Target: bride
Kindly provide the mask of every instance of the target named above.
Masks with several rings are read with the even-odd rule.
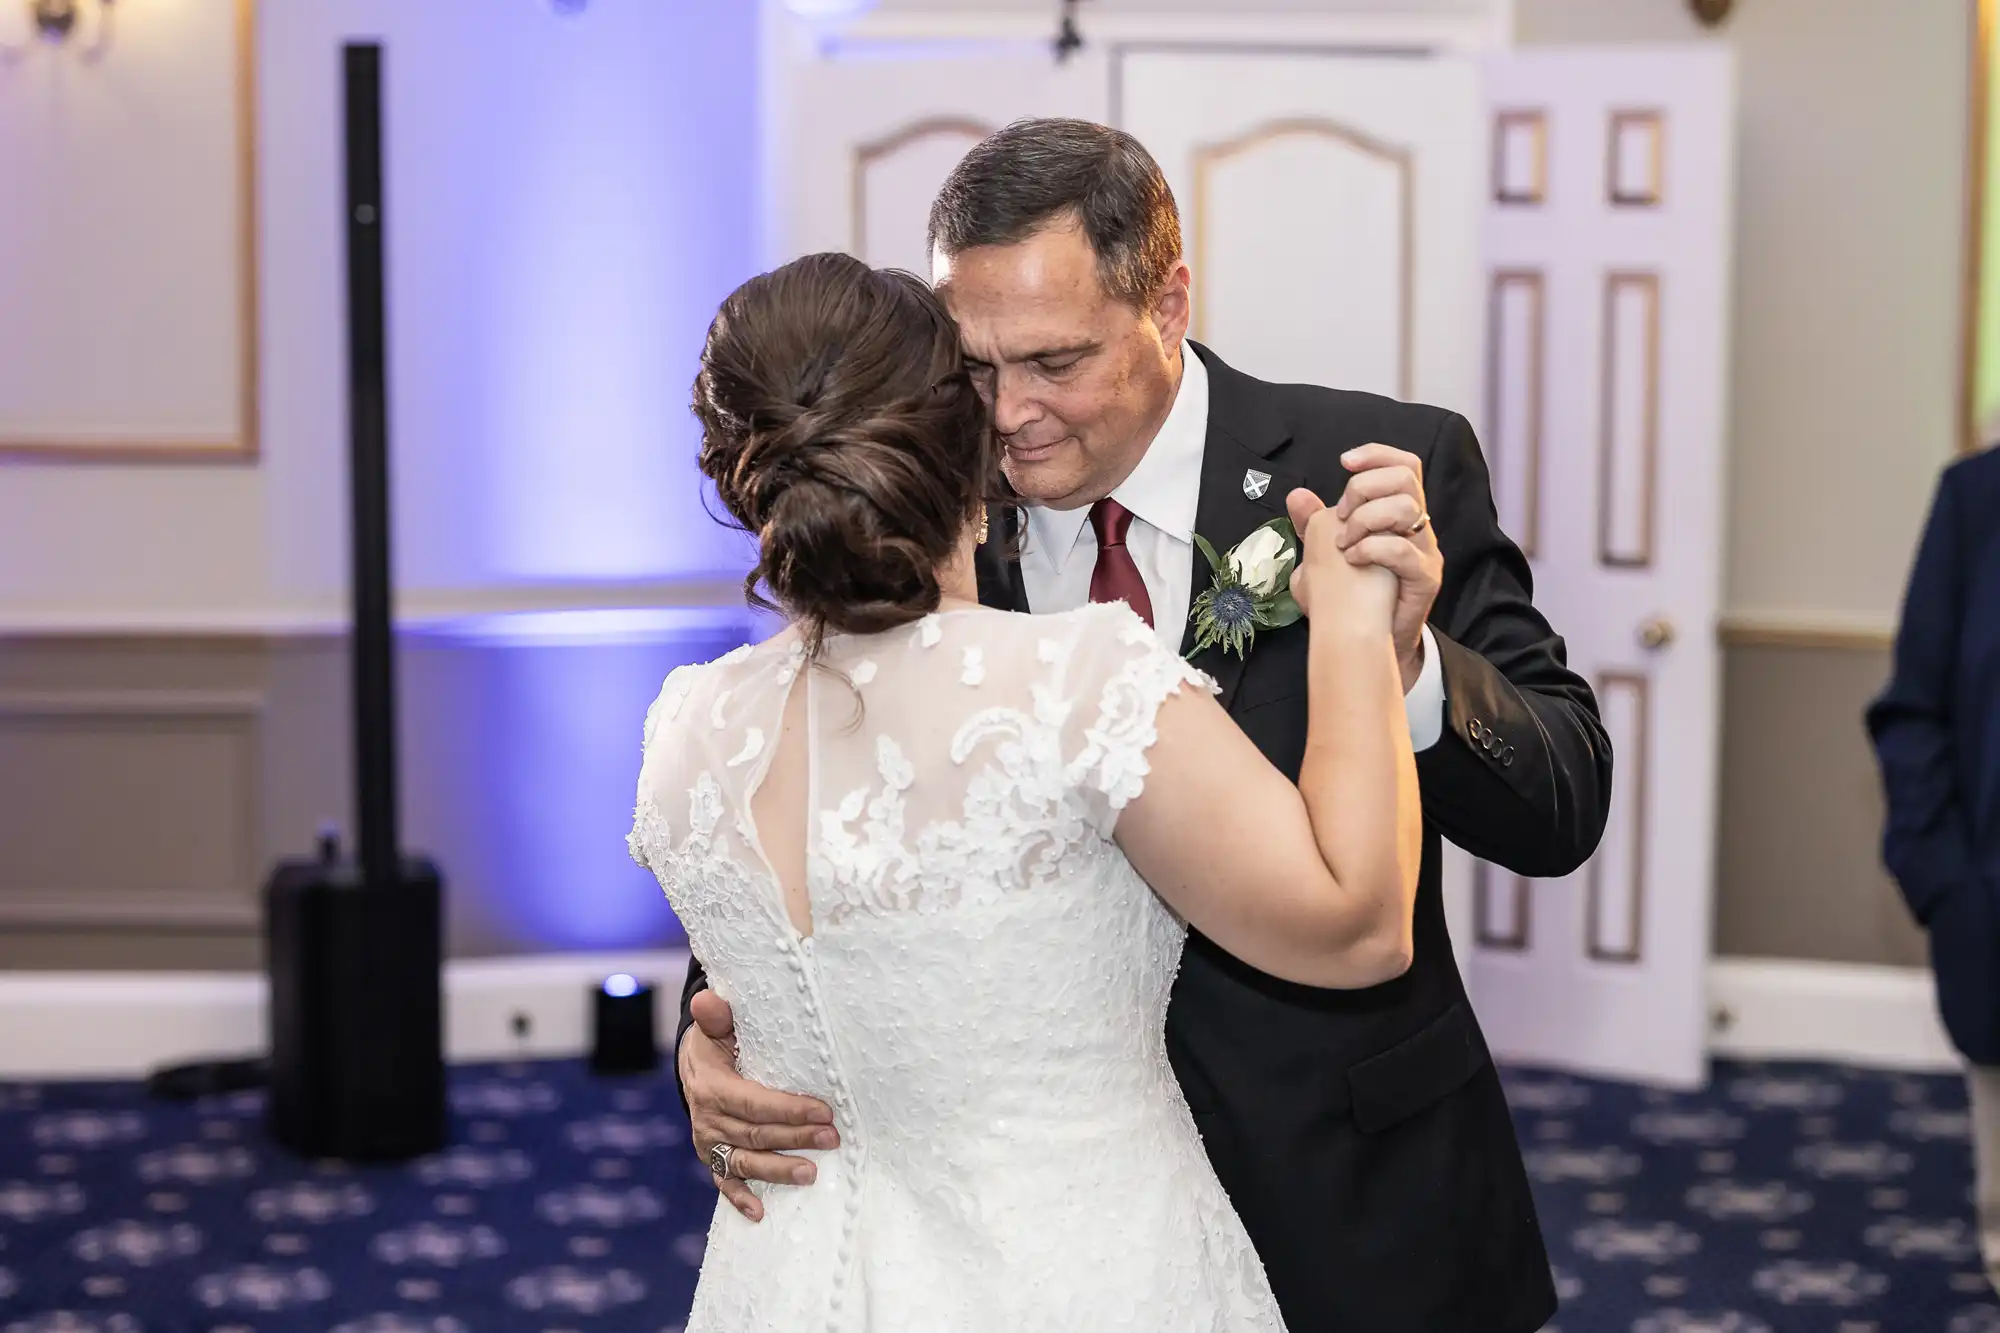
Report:
[[[1281,1330],[1283,1322],[1251,1243],[1212,1171],[1163,1049],[1169,991],[1189,925],[1263,972],[1317,987],[1372,987],[1407,968],[1420,846],[1419,796],[1390,630],[1394,576],[1349,565],[1333,545],[1332,518],[1308,492],[1290,497],[1304,552],[1292,588],[1309,619],[1309,733],[1298,787],[1282,778],[1214,701],[1205,677],[1169,652],[1122,602],[1035,617],[979,607],[972,555],[1001,486],[997,445],[945,310],[922,281],[839,255],[813,255],[751,280],[726,299],[710,330],[694,392],[703,471],[761,548],[750,591],[766,588],[790,623],[772,639],[672,673],[648,714],[631,852],[656,874],[735,1020],[743,1074],[829,1102],[842,1129],[840,1146],[811,1156],[816,1188],[763,1192],[763,1222],[716,1209],[688,1333],[791,1331]]]

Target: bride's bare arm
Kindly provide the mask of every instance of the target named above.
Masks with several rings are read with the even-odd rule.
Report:
[[[1116,839],[1159,895],[1201,933],[1257,969],[1298,983],[1333,988],[1367,987],[1394,978],[1408,968],[1412,947],[1412,914],[1423,839],[1420,797],[1390,627],[1396,581],[1385,569],[1351,567],[1333,545],[1333,519],[1316,514],[1304,532],[1305,555],[1295,588],[1310,617],[1308,735],[1298,787],[1288,783],[1207,693],[1184,689],[1162,705],[1144,791],[1119,816]]]

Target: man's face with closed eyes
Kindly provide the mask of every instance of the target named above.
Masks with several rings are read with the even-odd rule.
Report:
[[[1180,378],[1180,353],[1188,315],[1187,268],[1180,264],[1144,310],[1107,293],[1099,279],[1097,258],[1080,226],[1059,220],[1021,242],[933,255],[933,282],[957,322],[973,379],[991,408],[1004,448],[1003,466],[1011,485],[1030,503],[1073,509],[1106,496],[1130,475],[1170,410]]]

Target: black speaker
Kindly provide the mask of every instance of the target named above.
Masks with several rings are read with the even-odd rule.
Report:
[[[363,1161],[401,1160],[436,1151],[447,1142],[440,983],[442,882],[436,866],[421,857],[405,857],[392,879],[374,878],[356,861],[336,855],[324,859],[282,862],[268,880],[265,902],[270,980],[271,1067],[267,1106],[267,1130],[279,1144],[302,1156]]]
[[[344,47],[352,536],[352,658],[358,858],[345,857],[333,836],[323,836],[318,858],[282,862],[267,883],[265,901],[271,1056],[267,1127],[276,1142],[304,1156],[394,1161],[438,1150],[446,1139],[441,989],[443,884],[437,867],[421,856],[402,856],[398,836],[390,538],[381,122],[381,48],[360,42]]]

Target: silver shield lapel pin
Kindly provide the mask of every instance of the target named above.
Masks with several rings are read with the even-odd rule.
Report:
[[[1242,483],[1243,495],[1252,500],[1262,499],[1269,490],[1272,480],[1271,474],[1253,469],[1246,471]]]

